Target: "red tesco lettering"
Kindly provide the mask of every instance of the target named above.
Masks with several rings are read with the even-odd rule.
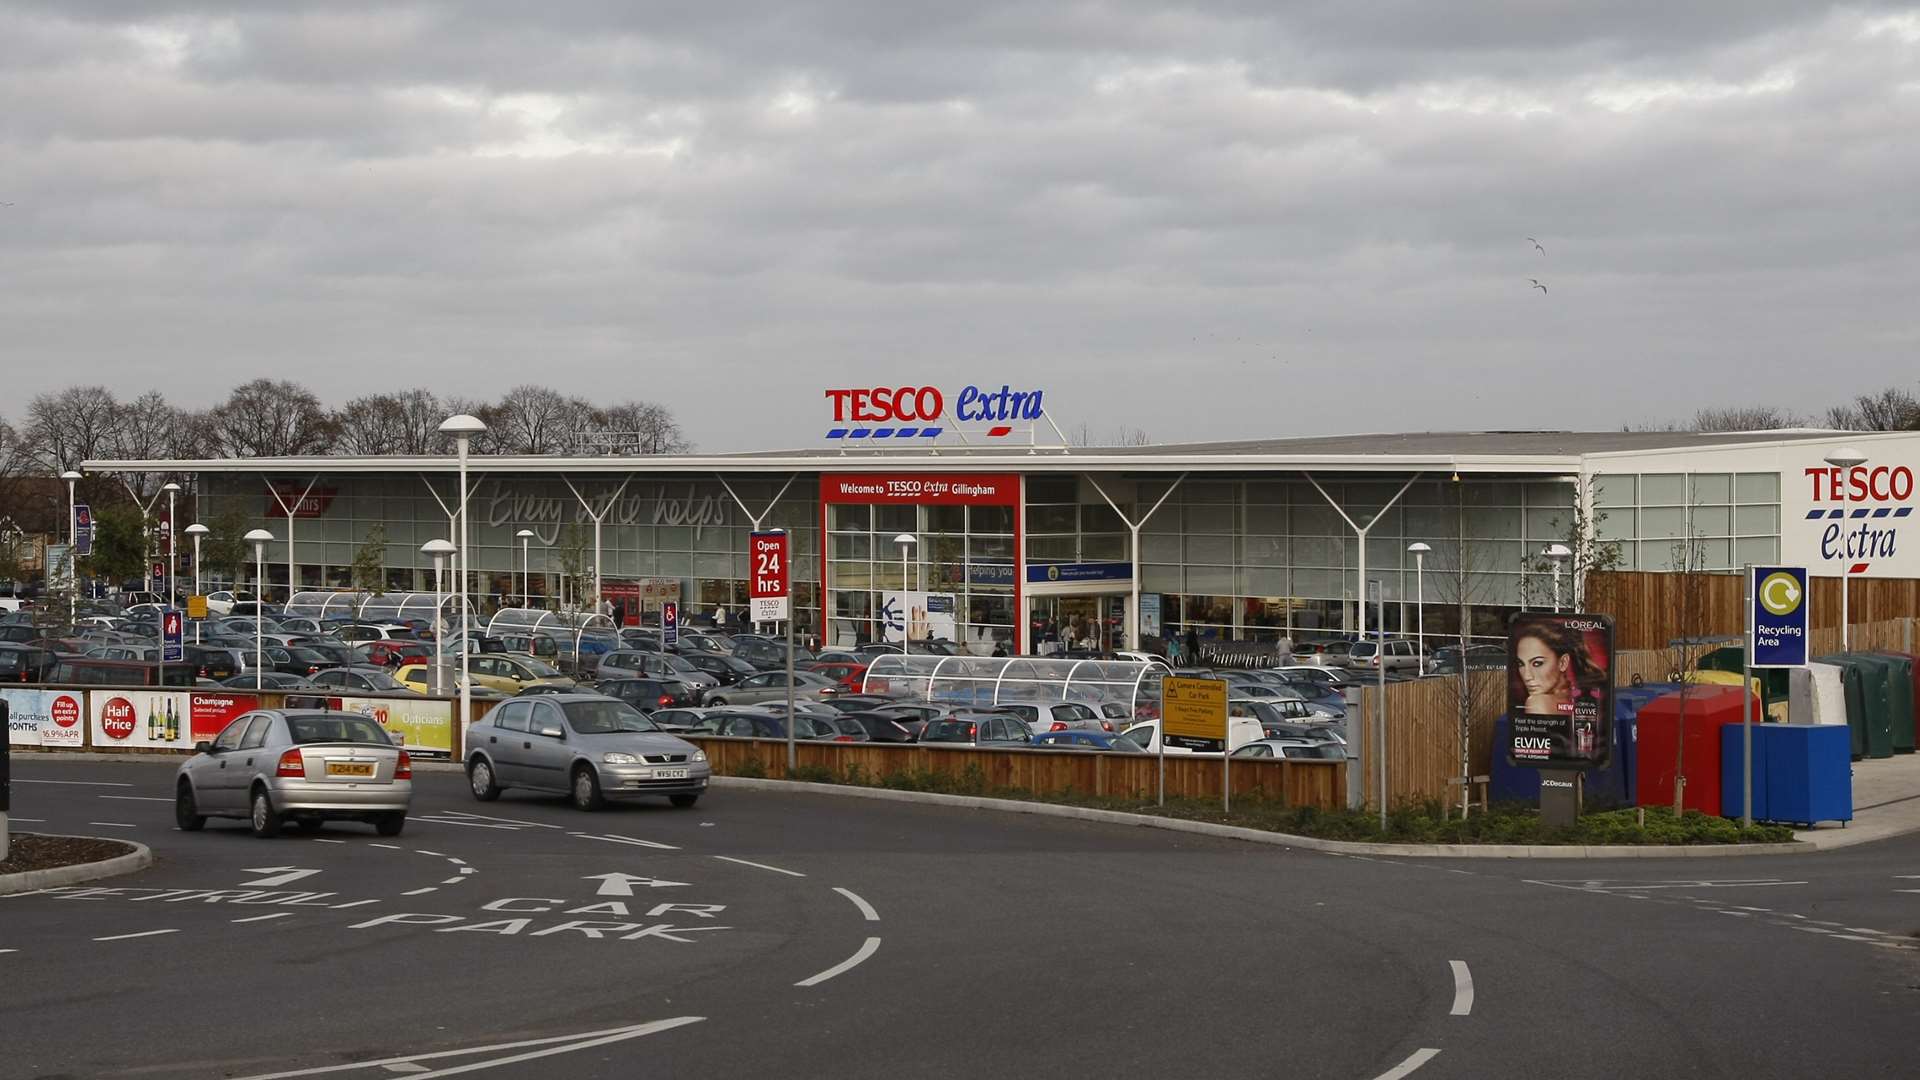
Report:
[[[939,420],[945,412],[943,395],[936,387],[893,387],[834,389],[824,391],[833,408],[833,419],[837,422],[891,422],[902,421],[929,422]]]
[[[1810,481],[1813,501],[1864,502],[1906,501],[1912,497],[1914,486],[1913,472],[1909,466],[1874,466],[1855,466],[1849,469],[1835,467],[1807,468],[1803,471]]]

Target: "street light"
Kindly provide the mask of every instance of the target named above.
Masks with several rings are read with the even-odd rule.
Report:
[[[522,585],[523,607],[531,608],[530,592],[529,545],[531,539],[536,535],[532,529],[523,528],[515,534],[522,544]]]
[[[894,538],[894,542],[900,546],[902,561],[903,581],[901,603],[902,649],[903,655],[910,640],[911,626],[908,617],[908,593],[912,588],[909,566],[909,556],[918,539],[912,534],[901,533]]]
[[[1413,554],[1416,560],[1416,608],[1417,630],[1417,651],[1421,673],[1426,672],[1426,656],[1424,648],[1424,590],[1423,579],[1424,555],[1432,550],[1431,546],[1420,540],[1408,546],[1407,551]]]
[[[264,565],[266,554],[266,545],[274,540],[273,534],[264,529],[253,529],[242,538],[253,545],[256,561],[256,597],[264,596]],[[263,690],[263,633],[264,619],[263,600],[255,605],[254,620],[256,629],[255,670],[256,691]]]
[[[459,624],[461,669],[459,682],[460,714],[455,723],[456,730],[461,730],[471,717],[471,697],[468,668],[469,654],[469,615],[466,597],[467,579],[471,567],[468,526],[468,512],[467,461],[472,437],[487,431],[487,425],[476,417],[466,414],[457,414],[442,422],[438,431],[454,438],[457,446],[459,491],[457,508],[458,522],[458,567],[455,595],[459,606]]]
[[[177,533],[175,523],[176,497],[182,489],[178,482],[169,482],[161,489],[167,493],[169,507],[167,523],[167,579],[169,587],[168,600],[169,609],[176,607],[177,595],[176,583],[177,575]]]
[[[443,606],[445,557],[457,550],[453,544],[444,538],[435,538],[422,545],[420,551],[432,557],[434,565],[435,597],[434,622],[435,655],[434,664],[434,694],[443,694],[444,660],[443,656],[444,624]],[[466,643],[463,637],[462,646],[464,651]]]
[[[69,622],[70,628],[77,622],[78,575],[77,570],[77,525],[76,506],[77,502],[76,485],[82,474],[75,470],[67,470],[60,474],[62,479],[66,480],[69,488],[69,543],[67,553],[69,572],[69,597],[70,601]]]
[[[1541,554],[1552,563],[1552,571],[1554,610],[1558,614],[1562,607],[1561,576],[1562,567],[1571,557],[1573,553],[1566,545],[1556,543],[1544,549]]]
[[[1850,445],[1833,448],[1824,458],[1825,462],[1836,469],[1849,470],[1865,463],[1868,459],[1864,453]],[[1850,620],[1849,616],[1850,568],[1843,566],[1841,574],[1841,620],[1842,652],[1850,651]]]
[[[203,591],[201,561],[201,545],[202,537],[209,535],[211,530],[203,524],[195,522],[187,526],[184,532],[191,537],[193,546],[194,586],[194,596],[204,595]],[[203,619],[194,620],[196,645],[201,644],[201,624]]]

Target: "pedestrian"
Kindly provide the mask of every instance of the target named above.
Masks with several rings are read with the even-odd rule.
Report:
[[[716,607],[714,615],[714,620],[716,628],[722,630],[726,629],[728,615],[726,607],[723,604]]]
[[[1166,647],[1169,659],[1176,668],[1181,662],[1182,651],[1180,638],[1177,633],[1166,638]]]
[[[1186,631],[1184,649],[1188,664],[1198,664],[1201,660],[1201,654],[1198,634],[1195,626],[1189,625]]]

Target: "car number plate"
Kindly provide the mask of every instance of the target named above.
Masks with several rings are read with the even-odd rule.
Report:
[[[368,762],[351,762],[331,761],[326,764],[326,774],[330,776],[365,777],[372,777],[375,773],[374,763]]]
[[[657,779],[684,779],[688,777],[688,768],[660,768],[653,771],[653,776]]]

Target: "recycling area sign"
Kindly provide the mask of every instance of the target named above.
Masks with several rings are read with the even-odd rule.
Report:
[[[1749,635],[1749,666],[1755,668],[1801,667],[1808,663],[1810,602],[1807,589],[1808,571],[1806,567],[1754,566],[1750,570],[1748,594],[1751,600],[1748,619]]]

